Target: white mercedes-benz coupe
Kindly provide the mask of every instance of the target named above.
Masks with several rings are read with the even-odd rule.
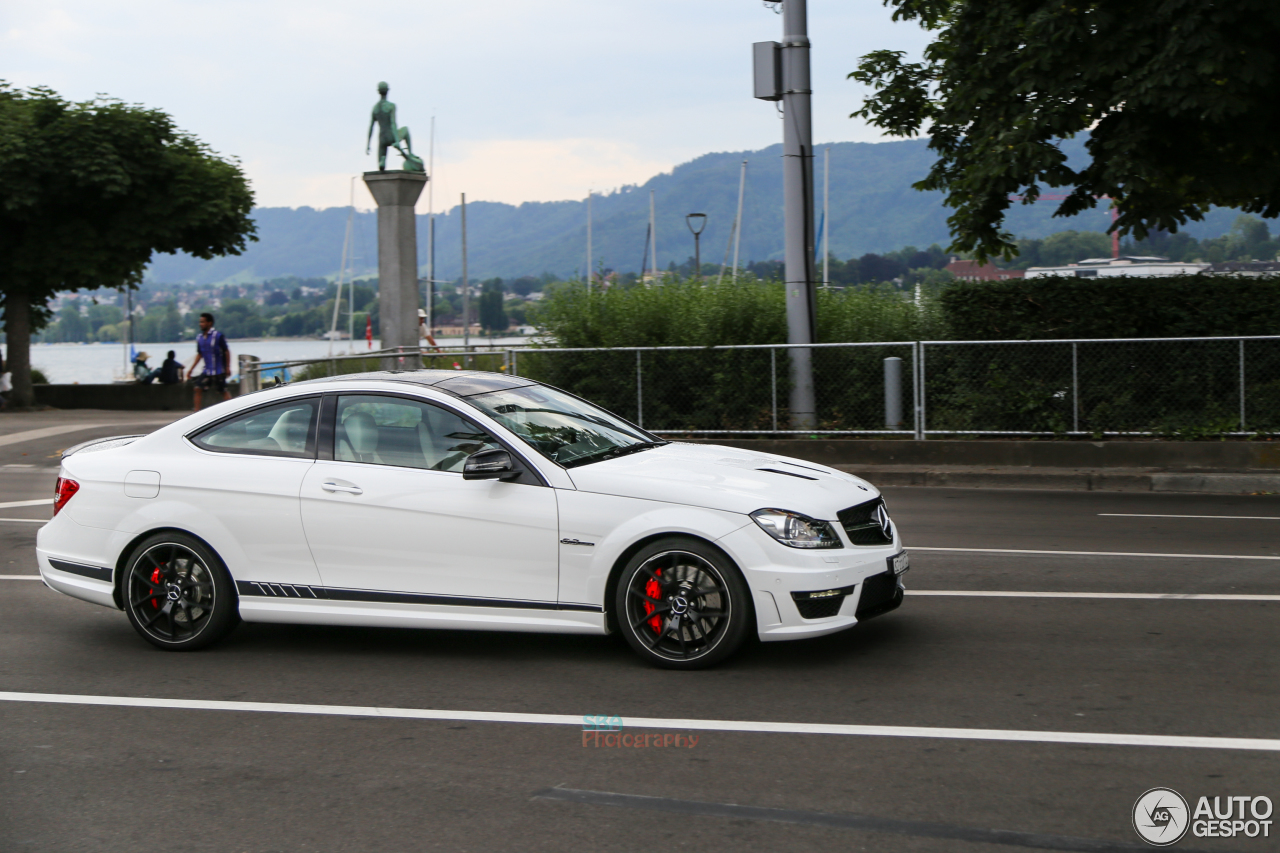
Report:
[[[165,650],[207,647],[240,621],[606,634],[619,631],[639,655],[658,666],[688,669],[708,666],[729,656],[753,631],[766,642],[834,633],[900,606],[908,558],[877,490],[855,476],[808,462],[729,447],[665,441],[572,394],[522,378],[476,371],[421,370],[376,372],[283,385],[221,403],[149,434],[86,442],[64,452],[51,521],[39,530],[37,552],[42,578],[54,591],[124,611],[142,638]]]

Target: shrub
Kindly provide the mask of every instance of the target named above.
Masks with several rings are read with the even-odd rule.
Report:
[[[786,429],[790,386],[787,351],[764,349],[734,350],[701,349],[668,351],[556,352],[525,351],[518,356],[518,373],[578,393],[629,419],[665,430],[771,430],[776,398],[780,428]],[[659,285],[588,291],[582,283],[566,282],[549,287],[533,318],[542,331],[543,346],[597,348],[783,344],[787,338],[785,292],[781,282],[762,282],[750,275],[731,281],[666,279]],[[937,334],[940,328],[933,291],[923,294],[920,307],[905,293],[885,284],[836,290],[818,290],[816,335],[819,342],[910,341]],[[883,429],[883,359],[891,354],[909,360],[909,348],[813,349],[814,379],[825,389],[819,396],[819,424],[826,429]]]

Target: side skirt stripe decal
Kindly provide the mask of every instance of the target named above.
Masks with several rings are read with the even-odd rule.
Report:
[[[429,594],[347,589],[248,581],[235,581],[239,596],[259,597],[314,599],[357,602],[504,608],[512,609],[602,612],[603,608],[597,605],[433,595]]]
[[[82,576],[101,581],[111,582],[113,577],[113,570],[109,568],[93,567],[50,558],[49,563],[53,569]]]

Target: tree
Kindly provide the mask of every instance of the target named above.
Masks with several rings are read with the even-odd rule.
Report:
[[[484,282],[479,300],[479,306],[478,317],[481,327],[490,333],[504,331],[508,328],[509,321],[504,309],[504,292],[502,279],[496,278]]]
[[[903,52],[882,50],[864,56],[851,76],[876,90],[855,115],[899,137],[927,132],[937,160],[916,189],[945,191],[954,250],[1011,257],[1015,245],[1001,225],[1013,194],[1034,202],[1043,184],[1069,192],[1054,215],[1069,216],[1096,206],[1100,197],[1110,197],[1120,210],[1115,227],[1140,239],[1156,229],[1172,232],[1189,220],[1200,220],[1211,205],[1235,207],[1269,217],[1280,216],[1280,5],[1273,0],[1112,0],[885,0],[896,20],[913,20],[936,35],[920,62],[905,62]],[[1059,142],[1086,132],[1089,164],[1068,164]]]
[[[32,403],[29,355],[30,334],[49,319],[48,302],[57,292],[138,285],[154,252],[184,252],[201,258],[240,253],[256,231],[250,217],[253,195],[237,162],[219,156],[196,138],[177,129],[166,113],[102,97],[72,104],[43,86],[19,91],[0,80],[0,302],[3,306],[9,365],[13,373],[13,402],[20,407]]]

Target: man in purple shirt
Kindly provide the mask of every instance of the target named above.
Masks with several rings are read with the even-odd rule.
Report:
[[[195,379],[194,396],[195,412],[201,409],[202,393],[206,389],[216,392],[221,392],[223,400],[230,400],[230,394],[226,387],[231,355],[225,336],[214,328],[214,316],[210,313],[206,312],[201,314],[198,321],[201,333],[197,338],[197,354],[188,372],[188,378],[194,375],[196,367],[203,359],[205,366],[203,373]]]

